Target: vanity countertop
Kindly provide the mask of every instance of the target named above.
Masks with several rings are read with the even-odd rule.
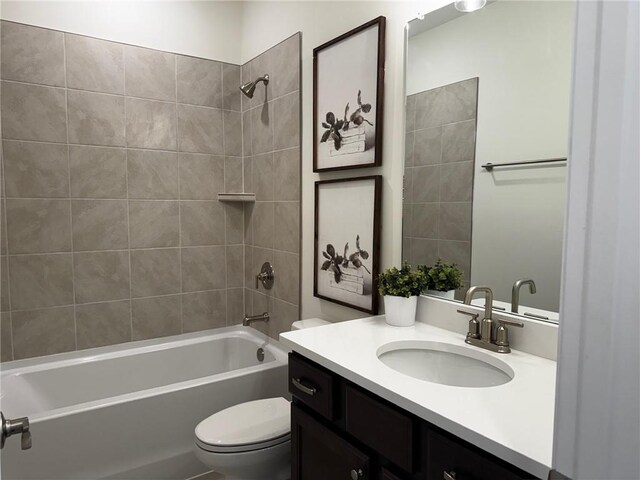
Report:
[[[481,350],[487,355],[493,356],[507,363],[516,374],[507,384],[486,388],[467,388],[443,385],[420,380],[400,373],[383,364],[377,357],[377,350],[386,343],[407,340],[424,340],[466,346],[463,335],[420,322],[410,327],[394,327],[386,324],[383,316],[377,316],[280,334],[280,341],[291,349],[362,387],[427,421],[461,438],[535,476],[546,479],[551,468],[555,397],[556,362],[515,350],[508,354],[499,354]]]

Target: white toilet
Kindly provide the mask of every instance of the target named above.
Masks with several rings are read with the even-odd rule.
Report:
[[[195,430],[195,452],[198,459],[214,471],[225,475],[225,480],[286,480],[290,478],[290,403],[284,397],[257,400],[243,403],[230,407],[210,416],[198,424]],[[293,322],[292,330],[296,330],[328,324],[325,320],[318,319],[309,319]]]

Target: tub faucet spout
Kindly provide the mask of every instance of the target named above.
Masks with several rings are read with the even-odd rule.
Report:
[[[263,312],[262,314],[250,316],[246,315],[243,319],[243,326],[250,326],[252,322],[253,323],[259,321],[269,322],[270,318],[270,316],[268,312]]]

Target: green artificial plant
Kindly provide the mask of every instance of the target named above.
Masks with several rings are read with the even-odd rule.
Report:
[[[408,298],[412,296],[416,296],[421,294],[426,289],[428,280],[426,274],[420,270],[412,270],[412,266],[405,262],[401,269],[394,267],[386,270],[378,276],[378,285],[379,293],[384,296],[396,296]]]
[[[462,273],[455,263],[453,264],[442,263],[440,259],[432,266],[420,265],[416,268],[423,273],[427,279],[427,289],[432,290],[445,292],[446,291],[455,290],[463,286]]]

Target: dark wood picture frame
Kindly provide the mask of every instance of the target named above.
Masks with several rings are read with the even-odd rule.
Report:
[[[374,315],[378,315],[379,305],[379,294],[377,286],[378,282],[381,236],[382,179],[382,175],[372,175],[366,176],[319,181],[315,181],[315,189],[314,196],[315,200],[314,215],[314,296],[341,305]],[[339,183],[343,183],[363,181],[369,181],[374,180],[373,219],[373,240],[372,249],[370,254],[371,262],[372,290],[371,308],[365,308],[343,301],[323,295],[318,292],[318,281],[320,273],[319,258],[320,249],[319,240],[319,216],[320,210],[319,199],[320,189],[323,185]]]
[[[320,172],[337,171],[349,169],[378,167],[382,165],[384,102],[385,48],[386,17],[380,16],[313,49],[313,172]],[[375,132],[374,161],[370,163],[319,168],[318,163],[318,96],[318,55],[324,50],[357,34],[374,26],[378,26],[377,78]]]

